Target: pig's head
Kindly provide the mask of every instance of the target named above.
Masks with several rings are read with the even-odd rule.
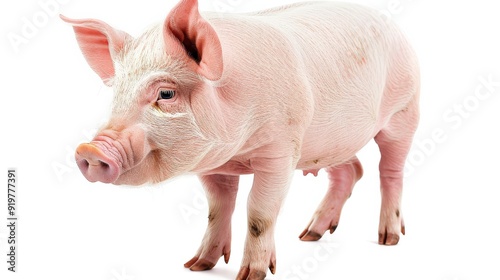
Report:
[[[124,32],[113,28],[104,22],[92,19],[76,20],[60,17],[73,26],[79,46],[90,67],[97,73],[106,85],[113,87],[114,95],[111,118],[90,143],[82,144],[76,149],[76,161],[83,175],[91,182],[101,181],[105,183],[139,185],[148,182],[159,182],[180,174],[191,171],[199,165],[212,147],[217,134],[217,123],[221,121],[214,112],[219,110],[215,100],[216,93],[210,85],[211,81],[220,79],[222,72],[222,54],[220,42],[212,26],[200,16],[196,0],[182,0],[168,15],[164,22],[150,29],[136,39]]]

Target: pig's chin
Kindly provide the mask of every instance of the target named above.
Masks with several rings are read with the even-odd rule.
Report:
[[[138,164],[128,170],[122,170],[122,173],[118,177],[112,184],[116,185],[120,185],[139,186],[149,183],[157,183],[166,180],[158,175],[163,174],[157,170],[157,166],[158,166],[155,162],[153,153],[150,153]]]
[[[138,174],[133,170],[129,170],[120,175],[112,184],[117,185],[139,186],[143,185],[151,181],[147,178],[142,176],[137,176]]]

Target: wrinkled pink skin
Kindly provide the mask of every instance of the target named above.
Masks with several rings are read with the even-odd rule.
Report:
[[[210,213],[208,227],[199,250],[185,266],[193,270],[211,269],[222,255],[228,263],[231,247],[231,221],[240,175],[254,173],[254,183],[248,199],[248,232],[242,264],[236,279],[264,279],[268,267],[273,274],[277,265],[273,234],[277,216],[295,169],[316,175],[324,167],[330,178],[329,190],[300,238],[305,241],[319,240],[328,229],[332,233],[337,227],[343,206],[363,172],[361,164],[355,154],[373,137],[381,151],[380,175],[382,198],[378,243],[388,245],[398,244],[400,231],[404,233],[401,202],[404,163],[418,122],[419,75],[417,62],[411,48],[396,27],[374,11],[355,5],[331,3],[304,3],[253,14],[199,14],[196,0],[182,0],[169,14],[163,23],[150,29],[137,39],[98,20],[74,20],[62,17],[74,27],[78,42],[88,63],[107,85],[114,87],[115,95],[111,119],[91,143],[80,145],[76,152],[76,161],[88,181],[134,185],[159,182],[187,172],[198,173],[207,193]],[[173,99],[158,99],[159,92],[166,89],[175,90]]]

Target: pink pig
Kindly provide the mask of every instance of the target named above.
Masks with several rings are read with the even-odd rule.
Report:
[[[274,232],[277,217],[295,169],[315,174],[324,167],[330,180],[328,192],[299,239],[306,241],[319,240],[328,229],[331,233],[337,228],[342,208],[363,172],[360,162],[355,155],[371,138],[375,138],[381,152],[380,175],[382,198],[378,243],[388,245],[398,244],[400,233],[405,231],[401,208],[404,163],[418,122],[419,72],[415,54],[399,30],[377,12],[357,5],[328,2],[300,3],[250,14],[199,13],[197,0],[181,0],[161,24],[153,26],[137,39],[96,19],[75,20],[61,17],[65,21],[73,25],[79,45],[90,66],[115,93],[111,118],[91,143],[79,145],[76,152],[76,162],[84,175],[90,182],[136,185],[159,182],[190,172],[198,174],[208,195],[209,209],[208,227],[199,250],[184,266],[193,270],[210,270],[222,255],[228,263],[231,247],[231,221],[240,174],[254,174],[253,184],[248,200],[248,231],[242,264],[236,279],[265,279],[267,268],[274,274],[276,267]]]

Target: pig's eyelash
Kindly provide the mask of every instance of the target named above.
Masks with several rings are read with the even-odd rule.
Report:
[[[155,79],[150,81],[144,89],[151,90],[156,90],[158,86],[156,85],[161,84],[171,84],[175,85],[176,84],[169,80],[164,78],[159,78],[161,79]]]

